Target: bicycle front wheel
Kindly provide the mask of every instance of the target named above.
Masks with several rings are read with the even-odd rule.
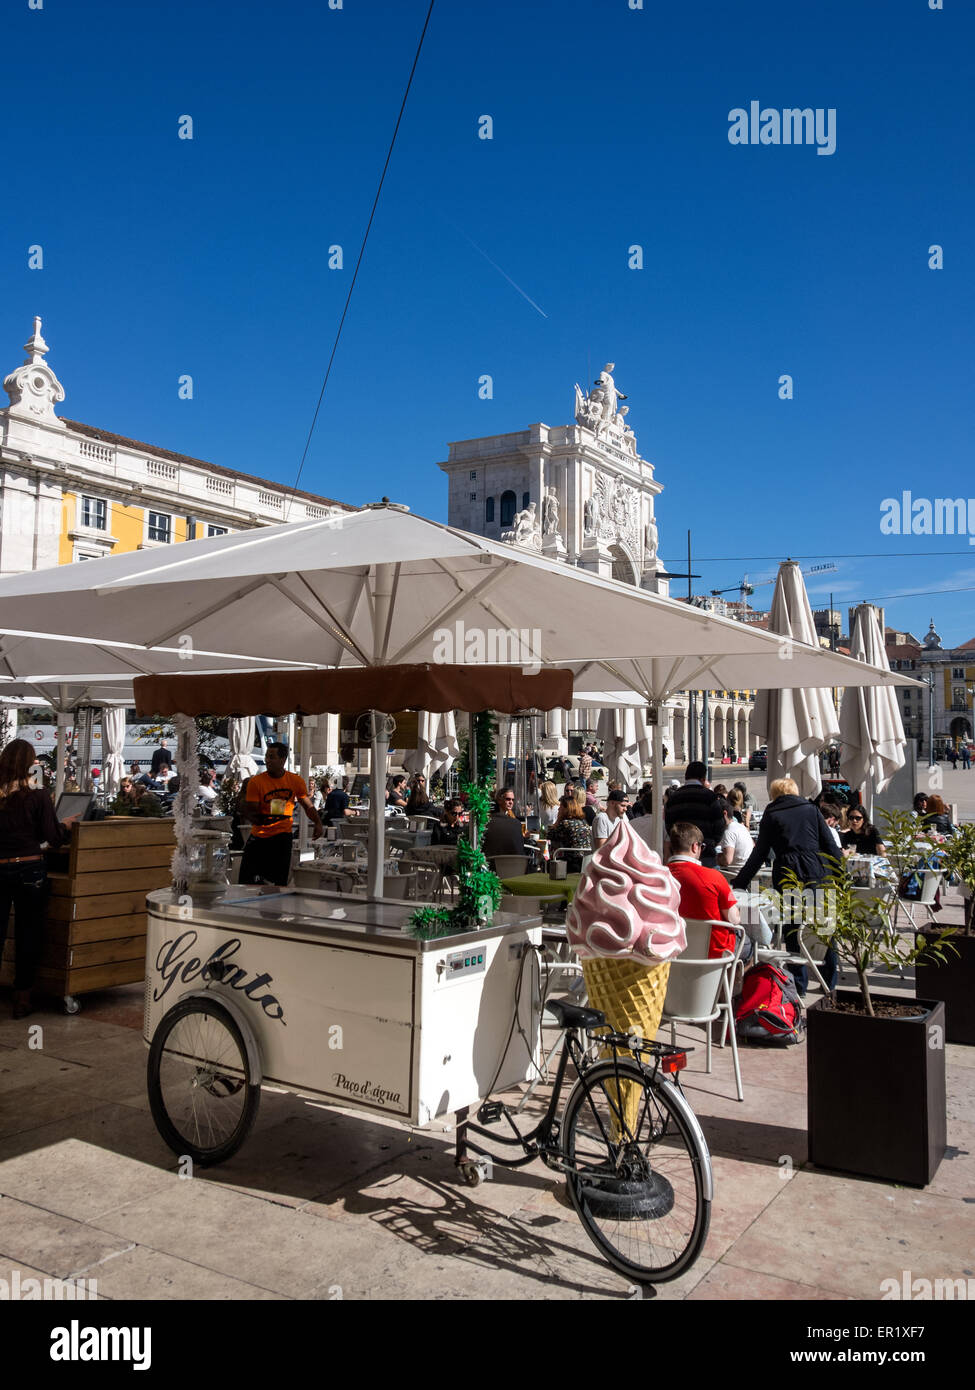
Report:
[[[711,1179],[710,1158],[700,1130],[682,1094],[668,1081],[654,1080],[630,1057],[596,1063],[579,1079],[567,1101],[562,1124],[563,1155],[569,1195],[587,1233],[614,1268],[634,1280],[651,1283],[676,1279],[694,1263],[706,1240],[710,1219]]]

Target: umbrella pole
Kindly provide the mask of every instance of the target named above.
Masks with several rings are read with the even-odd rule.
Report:
[[[389,745],[388,723],[385,715],[373,710],[369,712],[370,722],[370,753],[371,757],[368,850],[367,900],[373,901],[383,896],[385,847],[385,800],[381,790],[385,780],[385,771]]]
[[[653,847],[662,857],[663,843],[663,777],[662,732],[661,726],[658,721],[653,727],[652,758],[652,812],[653,824],[652,829]],[[660,702],[651,699],[649,706],[650,711],[655,711],[659,722],[660,714]]]
[[[56,764],[55,797],[59,797],[63,791],[66,778],[66,725],[67,715],[59,712],[56,717]]]
[[[310,776],[311,756],[311,741],[310,726],[317,725],[317,719],[300,717],[297,723],[297,733],[299,749],[299,773],[307,788]],[[307,850],[310,840],[311,825],[306,816],[302,815],[299,824],[298,849],[298,861],[300,865],[302,852]]]

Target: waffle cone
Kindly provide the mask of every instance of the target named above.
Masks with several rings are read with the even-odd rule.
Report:
[[[590,1006],[605,1014],[608,1024],[617,1032],[637,1035],[649,1042],[655,1039],[661,1020],[670,968],[669,960],[649,967],[629,959],[593,957],[581,961]],[[619,1140],[625,1124],[626,1137],[633,1137],[637,1125],[641,1088],[634,1083],[623,1082],[618,1086],[608,1082],[607,1091],[618,1101],[619,1113],[614,1122],[615,1137]],[[612,1055],[612,1049],[603,1048],[602,1056]]]

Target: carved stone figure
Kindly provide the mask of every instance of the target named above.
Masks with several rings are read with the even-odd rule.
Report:
[[[559,525],[559,511],[557,494],[554,487],[549,487],[546,491],[543,510],[543,536],[549,536],[557,534]]]
[[[644,542],[647,562],[656,558],[658,539],[658,529],[652,516],[645,525]]]
[[[505,534],[504,539],[510,539],[514,544],[525,547],[537,549],[541,549],[541,540],[536,512],[536,506],[534,502],[530,502],[528,507],[516,513],[513,519],[513,527],[511,532]]]
[[[596,382],[596,386],[600,391],[603,404],[602,417],[606,425],[615,422],[619,409],[619,401],[628,399],[626,395],[618,391],[612,373],[615,368],[615,363],[610,362],[605,365]]]

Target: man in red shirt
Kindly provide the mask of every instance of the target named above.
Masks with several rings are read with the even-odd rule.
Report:
[[[740,911],[727,879],[716,870],[705,866],[700,863],[703,841],[702,831],[690,822],[678,822],[670,831],[670,856],[666,865],[680,887],[680,911],[682,918],[700,921],[725,921],[732,925],[740,925]],[[716,926],[712,928],[708,959],[718,958],[724,951],[735,952],[736,934]],[[750,953],[751,942],[746,936],[742,960]]]
[[[286,770],[287,746],[281,743],[269,743],[265,751],[266,772],[249,778],[239,809],[240,818],[251,823],[251,834],[244,849],[239,876],[240,884],[269,883],[284,887],[290,879],[293,819],[296,806],[301,806],[314,828],[315,839],[324,834],[321,819],[311,800],[305,783],[301,777]]]

